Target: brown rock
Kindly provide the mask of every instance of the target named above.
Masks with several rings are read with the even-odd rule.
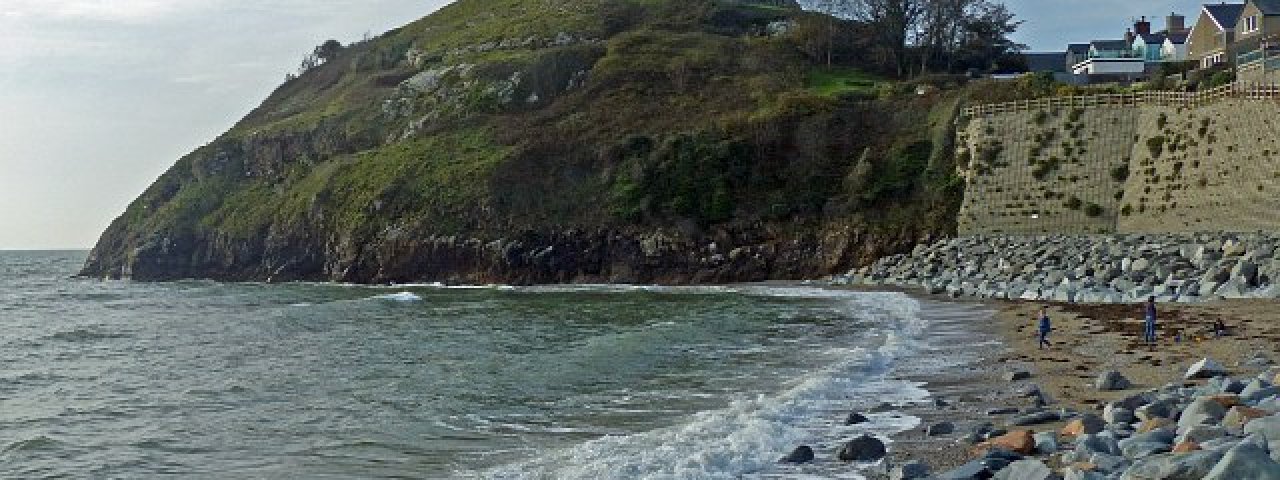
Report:
[[[978,445],[975,449],[975,453],[981,454],[994,447],[1002,448],[1025,455],[1033,453],[1035,449],[1035,443],[1032,432],[1028,430],[1017,430],[989,440]]]
[[[1241,404],[1240,400],[1238,395],[1230,394],[1224,394],[1211,396],[1209,398],[1223,406],[1223,407],[1228,409]]]
[[[1097,469],[1097,467],[1095,464],[1087,462],[1076,462],[1069,466],[1081,471],[1093,471]]]
[[[1092,434],[1100,432],[1103,428],[1104,424],[1101,420],[1096,418],[1086,421],[1082,418],[1078,418],[1071,421],[1065,425],[1061,432],[1062,436],[1077,437],[1084,434]]]
[[[1156,417],[1145,421],[1141,422],[1137,428],[1138,433],[1147,433],[1158,429],[1175,425],[1173,421],[1166,418]]]
[[[1254,419],[1268,416],[1270,412],[1242,405],[1238,405],[1231,408],[1224,417],[1222,424],[1227,427],[1242,428],[1252,420]]]
[[[1199,444],[1192,442],[1187,441],[1180,443],[1173,448],[1172,452],[1176,454],[1179,453],[1188,453],[1200,450],[1201,448]]]

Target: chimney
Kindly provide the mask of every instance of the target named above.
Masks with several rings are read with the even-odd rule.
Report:
[[[1147,21],[1144,15],[1140,20],[1134,23],[1134,32],[1138,35],[1151,35],[1151,23]]]
[[[1125,41],[1127,45],[1132,45],[1136,37],[1132,29],[1127,29],[1124,36]]]
[[[1175,12],[1171,12],[1169,16],[1166,17],[1166,30],[1171,33],[1182,32],[1186,30],[1185,21],[1185,17],[1177,14]]]

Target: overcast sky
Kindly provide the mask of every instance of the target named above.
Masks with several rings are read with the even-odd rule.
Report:
[[[0,0],[0,249],[89,248],[110,221],[178,157],[213,139],[265,98],[310,48],[328,38],[351,42],[367,32],[380,33],[423,16],[445,4],[446,0]],[[1171,8],[1168,2],[1096,0],[1011,0],[1010,5],[1026,22],[1017,39],[1037,50],[1061,50],[1066,42],[1120,36],[1129,17],[1166,14]],[[1178,0],[1175,8],[1194,18],[1197,3]]]

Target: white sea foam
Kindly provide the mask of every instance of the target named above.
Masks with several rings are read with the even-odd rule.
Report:
[[[567,448],[541,452],[533,458],[482,472],[458,472],[460,476],[479,478],[530,479],[538,478],[597,479],[771,478],[816,475],[816,478],[859,477],[840,462],[816,462],[835,466],[836,471],[794,470],[776,463],[780,456],[800,444],[819,445],[840,440],[830,436],[869,433],[884,437],[919,425],[918,418],[895,415],[873,415],[871,424],[848,427],[833,426],[835,414],[850,406],[850,397],[904,403],[920,401],[929,395],[917,384],[883,378],[897,357],[911,353],[914,343],[925,326],[919,316],[920,304],[905,295],[894,293],[858,293],[806,288],[743,287],[743,293],[777,296],[829,297],[845,299],[850,312],[873,321],[887,332],[885,344],[871,350],[831,347],[821,357],[839,359],[793,382],[780,392],[732,401],[726,408],[696,413],[673,426],[635,434],[606,436]],[[818,450],[821,461],[835,449],[830,446]]]
[[[373,297],[374,299],[397,302],[418,302],[423,300],[422,297],[416,294],[407,291],[406,292],[402,292],[380,295]]]

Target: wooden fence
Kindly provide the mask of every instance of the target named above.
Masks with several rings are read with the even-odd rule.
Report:
[[[1205,91],[1197,92],[1142,92],[1122,94],[1103,94],[1061,97],[1054,97],[970,106],[963,110],[962,114],[969,117],[1063,108],[1131,107],[1147,105],[1172,106],[1193,108],[1202,106],[1228,98],[1239,98],[1255,100],[1280,100],[1280,84],[1261,84],[1237,82]]]

